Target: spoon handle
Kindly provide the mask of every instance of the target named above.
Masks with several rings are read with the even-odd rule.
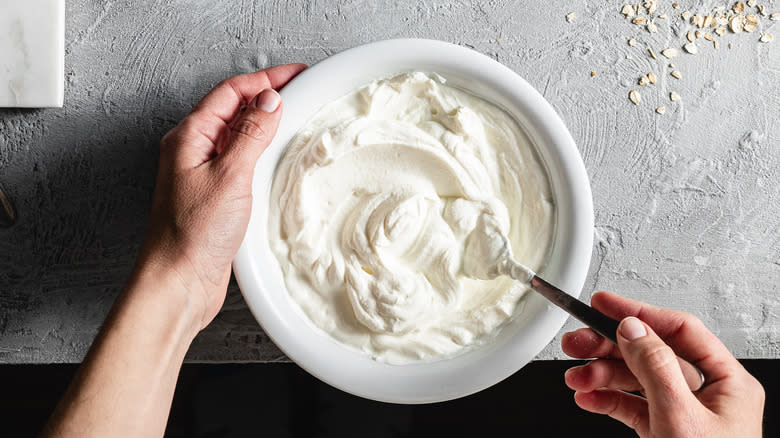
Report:
[[[607,316],[535,275],[531,279],[530,284],[533,289],[575,318],[587,325],[599,334],[617,345],[617,331],[619,322]],[[678,356],[677,359],[689,388],[695,392],[702,388],[705,382],[705,377],[699,368],[682,358]]]
[[[617,340],[616,336],[619,322],[605,315],[599,311],[591,307],[574,297],[566,293],[537,276],[534,276],[531,280],[531,287],[536,291],[578,320],[587,325],[599,334],[617,345]]]

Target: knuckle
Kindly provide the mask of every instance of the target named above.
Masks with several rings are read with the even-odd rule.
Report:
[[[227,78],[222,80],[213,88],[224,88],[228,87],[232,88],[232,78]]]
[[[620,398],[616,396],[615,397],[614,393],[609,404],[605,412],[606,414],[610,416],[617,416],[621,407],[621,402]]]
[[[235,134],[247,136],[255,140],[263,140],[266,136],[266,131],[262,125],[249,117],[243,117],[232,126],[231,131]]]
[[[614,365],[611,360],[603,359],[598,359],[589,363],[588,366],[591,370],[591,373],[593,377],[594,383],[606,386],[614,380],[615,376],[615,372]]]
[[[185,117],[176,128],[184,132],[188,132],[196,129],[197,125],[200,123],[197,119],[197,116],[192,115]]]
[[[179,128],[175,127],[166,133],[161,140],[160,145],[161,143],[161,148],[165,149],[169,149],[177,141],[175,141],[179,134]]]
[[[694,329],[698,329],[705,328],[704,324],[699,317],[693,314],[683,311],[679,311],[678,315],[682,322],[690,327]]]
[[[197,123],[189,116],[183,119],[180,123],[165,134],[161,141],[161,147],[168,149],[175,147],[180,142],[187,137],[187,135],[195,130]]]
[[[672,349],[666,345],[653,345],[642,350],[639,356],[640,361],[645,364],[645,366],[652,370],[657,370],[662,369],[672,364],[676,364],[676,356]]]
[[[623,396],[614,395],[605,414],[623,423],[632,429],[637,430],[640,428],[643,422],[643,412],[632,407]]]
[[[748,374],[748,380],[746,386],[748,389],[748,394],[749,394],[757,399],[765,400],[765,390],[762,384],[753,376]]]
[[[634,411],[627,413],[625,424],[632,429],[636,430],[640,427],[643,418],[642,413]]]

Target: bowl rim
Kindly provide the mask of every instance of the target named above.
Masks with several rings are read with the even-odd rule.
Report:
[[[512,331],[450,358],[403,365],[391,365],[370,359],[367,355],[338,342],[313,324],[287,293],[283,278],[280,292],[278,278],[283,273],[267,243],[267,201],[277,162],[295,134],[323,105],[373,80],[412,70],[424,64],[433,68],[419,70],[440,72],[449,82],[454,76],[475,81],[463,87],[477,95],[494,94],[494,101],[510,113],[532,141],[550,176],[556,205],[556,230],[552,253],[560,252],[566,256],[551,272],[544,271],[546,278],[578,297],[585,282],[590,263],[594,224],[591,190],[586,169],[572,136],[549,102],[525,80],[506,66],[472,49],[441,41],[424,39],[391,39],[360,45],[329,57],[302,72],[281,90],[284,110],[277,135],[257,162],[253,184],[253,207],[247,232],[233,263],[234,273],[247,305],[265,332],[288,357],[312,375],[337,388],[368,399],[397,403],[424,403],[444,401],[472,394],[502,381],[533,359],[560,331],[568,316],[531,291],[522,304],[531,314],[515,318],[508,324]],[[330,81],[329,87],[318,87],[326,79]],[[558,200],[567,201],[564,209]],[[377,76],[379,70],[388,72]]]

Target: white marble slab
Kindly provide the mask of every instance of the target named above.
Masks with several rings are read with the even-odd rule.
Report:
[[[0,107],[62,107],[64,90],[64,0],[0,0]]]

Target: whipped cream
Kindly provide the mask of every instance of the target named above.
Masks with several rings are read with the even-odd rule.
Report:
[[[269,216],[269,243],[280,264],[289,294],[315,325],[339,341],[363,351],[378,360],[397,364],[452,355],[469,345],[481,343],[515,312],[528,286],[509,278],[477,279],[464,275],[464,262],[471,277],[491,277],[490,260],[480,266],[480,257],[463,257],[466,243],[487,232],[505,234],[516,259],[535,271],[542,267],[551,246],[554,228],[554,205],[546,171],[520,127],[508,114],[491,103],[445,84],[443,77],[416,72],[374,82],[325,106],[293,139],[278,166],[272,188]]]

